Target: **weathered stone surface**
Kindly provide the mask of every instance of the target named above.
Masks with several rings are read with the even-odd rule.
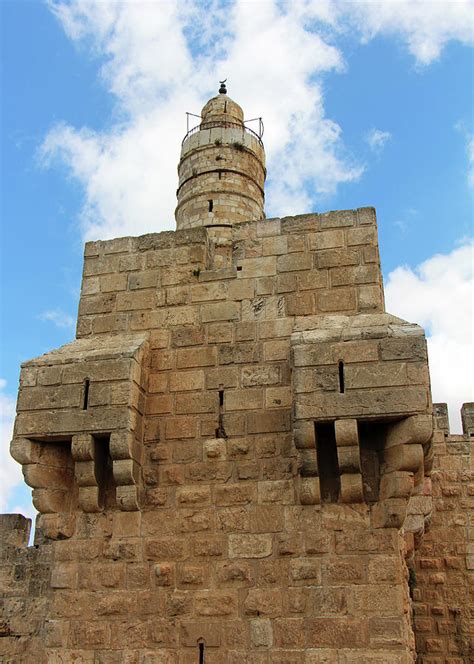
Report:
[[[260,140],[243,126],[243,110],[222,92],[204,107],[200,125],[184,139],[179,171],[177,230],[87,244],[76,341],[23,365],[11,455],[21,464],[38,512],[34,547],[28,547],[29,522],[16,514],[0,518],[2,598],[4,602],[0,659],[10,662],[87,662],[99,664],[190,664],[196,662],[254,664],[409,664],[418,650],[421,664],[455,664],[469,657],[470,578],[474,565],[469,516],[474,492],[471,458],[472,406],[463,408],[464,435],[450,436],[446,409],[436,406],[434,434],[425,339],[422,329],[385,313],[374,209],[367,208],[266,220],[263,213],[264,153]]]

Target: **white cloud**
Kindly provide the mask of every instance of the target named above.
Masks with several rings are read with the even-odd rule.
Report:
[[[59,328],[74,328],[75,324],[75,319],[71,316],[60,309],[56,307],[56,309],[47,310],[39,314],[38,318],[43,321],[47,321],[51,322]]]
[[[19,484],[23,482],[21,467],[10,455],[9,450],[10,443],[12,438],[13,426],[15,415],[15,399],[6,393],[5,394],[6,382],[4,379],[0,379],[0,513],[4,512],[7,508],[8,501],[12,491]]]
[[[473,308],[474,286],[473,261],[474,242],[467,242],[448,254],[436,254],[413,269],[402,265],[389,274],[385,291],[387,310],[410,321],[415,321],[425,327],[427,333],[433,400],[448,403],[452,432],[461,432],[459,411],[462,403],[473,400],[472,373],[470,368],[474,354],[474,335]]]
[[[198,112],[208,97],[217,92],[218,78],[228,77],[230,95],[243,105],[247,117],[264,116],[266,128],[265,140],[270,178],[267,188],[267,214],[304,212],[314,207],[315,201],[335,191],[338,184],[358,179],[363,169],[345,153],[339,125],[325,116],[320,75],[326,72],[341,70],[344,65],[341,52],[319,33],[316,27],[323,21],[330,24],[333,19],[332,2],[315,7],[306,2],[282,6],[275,1],[250,3],[239,0],[231,6],[213,3],[210,9],[201,2],[87,3],[77,1],[49,4],[70,38],[93,49],[105,61],[100,72],[105,84],[116,99],[119,122],[106,134],[59,124],[51,130],[43,144],[42,155],[46,164],[58,158],[84,187],[85,201],[81,215],[82,234],[88,239],[140,233],[174,227],[176,176],[180,142],[185,130],[184,111]]]
[[[101,64],[101,80],[116,100],[115,123],[107,133],[60,124],[50,131],[41,149],[45,165],[57,159],[84,188],[84,204],[79,218],[84,239],[106,238],[174,228],[176,173],[180,142],[185,130],[184,111],[198,112],[209,96],[216,92],[218,78],[229,77],[229,93],[244,107],[247,117],[264,116],[266,127],[265,139],[269,176],[266,207],[268,216],[311,211],[341,184],[359,179],[364,169],[344,148],[341,127],[325,115],[321,75],[344,68],[343,52],[334,44],[343,33],[366,42],[378,35],[392,35],[402,40],[419,64],[429,64],[451,39],[472,44],[473,3],[409,0],[376,1],[351,3],[337,0],[302,0],[290,3],[267,0],[252,3],[240,0],[230,4],[217,1],[119,2],[112,0],[98,2],[50,0],[49,5],[71,40],[92,52]],[[370,145],[379,151],[390,136],[376,129]]]
[[[366,140],[371,150],[376,153],[381,153],[385,146],[387,142],[391,140],[392,136],[390,132],[373,128],[366,134]]]
[[[339,10],[347,15],[347,19],[352,22],[360,34],[363,41],[368,41],[378,35],[393,36],[401,40],[420,66],[425,66],[438,59],[442,51],[450,41],[457,41],[466,45],[474,45],[474,8],[472,0],[364,0],[355,2],[338,2]]]

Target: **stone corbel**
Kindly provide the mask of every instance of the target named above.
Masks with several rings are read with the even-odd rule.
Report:
[[[77,434],[72,437],[71,448],[72,457],[75,463],[75,476],[78,487],[78,503],[80,508],[86,512],[96,512],[101,511],[102,507],[101,484],[102,477],[98,462],[97,445],[99,444],[91,434]]]
[[[372,508],[372,522],[374,527],[392,527],[401,528],[406,525],[407,513],[409,502],[416,487],[423,487],[424,483],[425,464],[425,456],[430,450],[430,442],[433,431],[433,421],[430,413],[411,416],[388,427],[385,444],[380,485],[380,501]]]
[[[320,493],[320,485],[317,468],[316,453],[315,428],[313,422],[305,421],[299,421],[294,428],[294,441],[298,457],[298,467],[299,471],[297,479],[297,492],[300,504],[311,505],[320,504],[321,500]]]
[[[360,460],[358,427],[356,419],[335,420],[335,432],[338,460],[340,475],[340,500],[344,503],[359,503],[364,501],[363,488]]]
[[[113,463],[113,474],[116,485],[116,497],[119,507],[124,511],[134,511],[138,509],[139,503],[139,495],[141,472],[141,467],[140,446],[132,433],[125,431],[120,431],[111,433],[110,442],[110,451]]]

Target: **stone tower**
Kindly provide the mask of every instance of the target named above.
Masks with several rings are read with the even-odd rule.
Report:
[[[264,182],[266,177],[264,148],[260,137],[244,125],[244,118],[242,108],[226,95],[226,87],[222,84],[219,94],[208,101],[202,109],[200,125],[188,133],[183,141],[180,161],[178,166],[179,184],[177,192],[176,224],[178,230],[199,227],[231,227],[238,223],[264,219]]]
[[[465,436],[450,437],[442,406],[432,407],[424,330],[385,312],[375,213],[372,208],[264,219],[265,154],[260,139],[244,126],[242,109],[222,90],[204,106],[200,125],[184,139],[179,168],[177,231],[86,243],[76,341],[23,364],[11,454],[21,465],[38,513],[34,547],[26,547],[30,522],[17,514],[0,517],[5,602],[2,647],[2,662],[78,662],[108,664],[409,664],[419,655],[422,664],[462,664],[470,658],[468,578],[474,566],[467,542],[472,406],[464,406]],[[441,514],[432,514],[431,477],[432,468]],[[423,539],[426,521],[435,529]]]

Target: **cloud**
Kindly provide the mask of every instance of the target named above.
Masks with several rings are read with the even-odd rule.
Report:
[[[55,309],[47,310],[39,314],[38,318],[43,321],[47,321],[51,322],[59,328],[75,328],[75,319],[58,308]]]
[[[459,411],[462,403],[473,400],[472,377],[469,367],[474,354],[473,317],[473,301],[474,285],[473,260],[474,242],[469,241],[448,254],[437,254],[414,268],[400,266],[389,274],[385,291],[387,310],[410,321],[415,321],[424,326],[427,333],[433,400],[448,403],[452,432],[461,432],[461,427]]]
[[[427,65],[438,57],[449,40],[472,43],[473,12],[471,2],[425,2],[409,0],[349,3],[336,0],[303,0],[292,3],[267,0],[254,3],[239,0],[232,3],[215,0],[179,2],[95,2],[50,0],[48,5],[70,39],[97,57],[101,79],[115,100],[115,124],[105,133],[60,123],[51,129],[40,150],[44,165],[61,164],[82,187],[85,198],[79,218],[83,239],[102,239],[174,228],[176,173],[180,142],[185,130],[184,111],[198,112],[205,101],[217,90],[217,79],[229,77],[229,92],[245,109],[247,117],[264,116],[266,128],[265,140],[269,178],[266,189],[267,215],[294,214],[314,209],[342,184],[359,180],[364,168],[344,145],[341,127],[325,114],[322,76],[345,69],[344,56],[337,44],[345,36],[367,42],[378,35],[392,36],[402,41],[419,64]],[[380,151],[388,139],[387,132],[374,131],[370,143],[374,151]]]
[[[325,115],[321,76],[327,72],[343,70],[343,55],[318,29],[322,22],[330,25],[334,17],[332,3],[295,3],[283,6],[275,1],[250,3],[240,0],[232,4],[212,2],[171,3],[59,2],[49,4],[69,37],[92,51],[100,59],[102,80],[116,101],[116,124],[103,133],[59,123],[50,131],[42,146],[41,155],[45,166],[59,161],[84,188],[84,204],[79,218],[83,235],[88,240],[174,228],[176,176],[180,142],[185,132],[184,111],[198,112],[209,96],[216,93],[219,78],[229,78],[229,92],[245,109],[246,117],[264,116],[266,128],[265,140],[270,178],[267,184],[267,214],[298,213],[313,208],[316,202],[334,192],[340,183],[356,181],[364,171],[344,146],[340,126]]]
[[[371,150],[376,153],[381,153],[385,146],[387,142],[391,140],[392,136],[390,132],[373,128],[366,134],[366,140]]]
[[[450,41],[457,41],[465,45],[474,45],[474,17],[473,4],[471,0],[368,0],[357,2],[338,2],[339,11],[346,14],[346,18],[358,31],[363,41],[368,41],[379,35],[384,36],[392,36],[400,40],[414,57],[418,66],[427,66],[440,57],[442,51]]]
[[[0,484],[0,513],[3,513],[7,508],[9,498],[14,488],[23,482],[23,478],[20,465],[12,459],[9,452],[9,448],[12,437],[14,419],[15,417],[15,399],[5,392],[7,383],[4,379],[0,379]]]

